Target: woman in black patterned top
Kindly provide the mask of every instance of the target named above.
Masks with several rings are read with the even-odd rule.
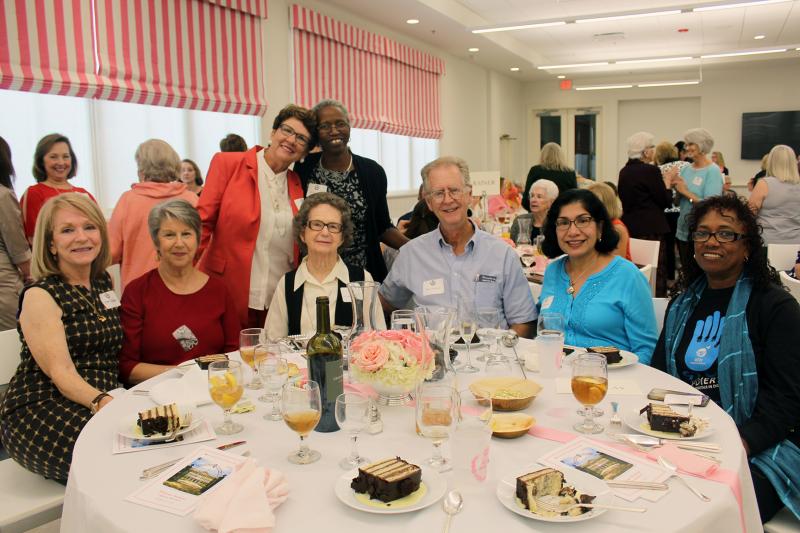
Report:
[[[387,201],[387,178],[384,170],[376,161],[353,154],[347,146],[350,136],[349,116],[344,105],[335,100],[322,100],[312,110],[316,117],[321,153],[308,154],[303,162],[295,165],[294,170],[300,175],[306,196],[319,192],[330,192],[344,199],[350,208],[354,227],[353,242],[348,248],[340,250],[340,255],[347,264],[366,269],[376,281],[383,281],[388,272],[380,249],[381,242],[397,250],[409,240],[391,223]]]
[[[97,205],[81,194],[67,193],[48,200],[40,213],[34,237],[32,271],[36,282],[23,293],[18,324],[22,345],[20,365],[12,379],[0,410],[0,439],[11,457],[28,470],[63,483],[67,481],[74,444],[80,432],[92,415],[113,399],[106,392],[118,387],[118,353],[121,347],[123,335],[118,312],[119,303],[114,293],[110,277],[105,271],[110,262],[107,228],[102,214]]]

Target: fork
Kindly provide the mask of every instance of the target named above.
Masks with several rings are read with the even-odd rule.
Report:
[[[534,498],[538,507],[547,512],[559,513],[563,513],[576,508],[603,509],[642,513],[646,512],[646,508],[618,506],[598,504],[586,503],[582,503],[562,504],[559,500],[559,496],[545,496]]]
[[[169,437],[162,442],[167,443],[175,441],[178,435],[178,433],[184,426],[180,423],[178,423],[171,433]],[[185,415],[184,419],[185,427],[191,426],[192,420],[192,413],[190,412]]]

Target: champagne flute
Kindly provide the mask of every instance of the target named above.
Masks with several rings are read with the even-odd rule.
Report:
[[[218,434],[229,435],[243,431],[243,426],[232,421],[230,416],[231,410],[243,395],[242,378],[242,362],[231,360],[212,362],[208,368],[208,374],[209,392],[212,400],[224,410],[224,421],[222,425],[214,428]]]
[[[474,373],[480,370],[472,365],[471,354],[471,349],[472,339],[476,332],[477,327],[475,314],[473,305],[465,300],[460,300],[458,307],[458,323],[461,336],[465,343],[467,350],[467,362],[459,367],[456,371],[464,373]]]
[[[321,456],[319,452],[308,448],[305,439],[320,421],[322,409],[320,395],[320,389],[317,382],[309,380],[289,383],[283,387],[281,399],[281,410],[284,420],[290,429],[298,433],[300,438],[300,445],[298,451],[288,456],[288,460],[295,464],[309,464],[319,460]]]
[[[604,427],[594,422],[595,412],[591,407],[598,404],[605,398],[608,386],[607,373],[607,361],[604,355],[590,353],[582,353],[573,361],[572,370],[571,388],[574,396],[585,408],[584,414],[585,420],[581,423],[574,424],[573,428],[582,433],[592,434],[602,432]]]
[[[335,415],[338,426],[350,434],[352,445],[350,456],[343,458],[338,465],[346,471],[371,462],[358,454],[357,443],[358,434],[364,430],[369,422],[370,412],[370,399],[366,396],[355,393],[343,393],[336,398]]]
[[[240,331],[240,354],[242,359],[253,371],[253,376],[247,388],[251,390],[260,390],[263,386],[257,372],[259,362],[267,357],[267,349],[261,344],[264,337],[264,332],[263,328],[247,328]]]
[[[277,356],[273,356],[265,359],[259,365],[259,372],[265,384],[266,392],[259,400],[272,403],[272,409],[270,413],[264,415],[263,419],[270,421],[278,421],[282,420],[279,405],[279,399],[281,390],[286,383],[288,378],[288,364],[285,358]]]
[[[422,382],[418,387],[415,407],[416,421],[419,433],[432,440],[434,450],[431,458],[427,460],[428,464],[439,471],[443,471],[450,466],[450,462],[441,455],[441,444],[448,439],[457,417],[458,409],[457,405],[456,390],[449,386],[426,383]]]

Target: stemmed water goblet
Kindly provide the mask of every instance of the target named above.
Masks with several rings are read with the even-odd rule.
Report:
[[[482,341],[486,338],[488,347],[488,353],[485,357],[482,355],[477,357],[476,360],[483,361],[493,358],[503,358],[499,342],[500,333],[501,315],[498,309],[493,307],[479,307],[476,311],[477,325],[479,329],[479,335]]]
[[[449,461],[441,455],[441,444],[448,439],[457,420],[458,412],[458,400],[456,390],[451,386],[428,383],[421,383],[418,387],[415,407],[416,421],[419,433],[432,440],[434,449],[433,456],[426,462],[437,470],[442,471],[449,467]]]
[[[357,447],[357,440],[359,433],[363,431],[369,423],[370,413],[370,399],[366,396],[355,393],[343,393],[336,398],[335,415],[336,421],[340,428],[350,434],[352,444],[350,456],[344,458],[339,462],[339,466],[347,471],[369,462],[369,460],[359,455]]]
[[[224,410],[224,421],[222,425],[214,428],[218,434],[227,435],[233,434],[243,431],[243,425],[231,421],[231,410],[243,395],[242,378],[242,363],[238,361],[227,360],[212,362],[208,368],[208,375],[209,393],[212,400]]]
[[[604,355],[590,353],[584,353],[577,356],[572,365],[572,373],[571,386],[574,397],[585,407],[584,415],[586,419],[581,423],[574,424],[573,428],[579,432],[588,434],[599,433],[603,431],[603,427],[594,421],[595,413],[592,407],[602,401],[605,397],[608,389],[607,368],[607,361]]]
[[[321,417],[321,403],[319,386],[317,382],[309,380],[290,382],[283,387],[281,397],[281,411],[286,424],[300,436],[300,448],[294,453],[288,456],[288,460],[295,464],[310,464],[320,459],[321,455],[318,451],[311,450],[304,440],[317,425]]]
[[[288,378],[288,364],[286,359],[277,355],[273,355],[263,360],[259,365],[259,372],[266,389],[265,394],[259,397],[258,400],[272,403],[272,408],[271,412],[264,415],[263,418],[269,421],[278,421],[282,420],[279,403],[280,393]]]

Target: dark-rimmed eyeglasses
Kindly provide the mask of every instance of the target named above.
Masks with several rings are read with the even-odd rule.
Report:
[[[342,224],[333,222],[329,223],[324,222],[319,220],[310,220],[306,223],[306,227],[314,231],[321,231],[326,227],[330,233],[335,234],[341,233],[343,228]]]
[[[343,120],[338,120],[334,122],[326,122],[318,124],[318,131],[328,133],[331,129],[336,128],[337,131],[341,131],[350,127],[349,123]]]
[[[304,135],[297,132],[289,125],[284,123],[279,126],[278,130],[288,138],[294,136],[297,144],[303,147],[308,146],[310,142],[310,138]]]
[[[696,230],[691,235],[693,242],[707,242],[713,235],[718,243],[728,243],[747,238],[747,235],[735,232],[731,230],[722,230],[715,232],[711,232],[704,230]]]
[[[588,215],[582,215],[573,220],[565,218],[557,218],[555,222],[555,226],[557,230],[562,231],[567,231],[573,223],[577,229],[583,229],[589,226],[592,222],[594,220],[592,216]]]

